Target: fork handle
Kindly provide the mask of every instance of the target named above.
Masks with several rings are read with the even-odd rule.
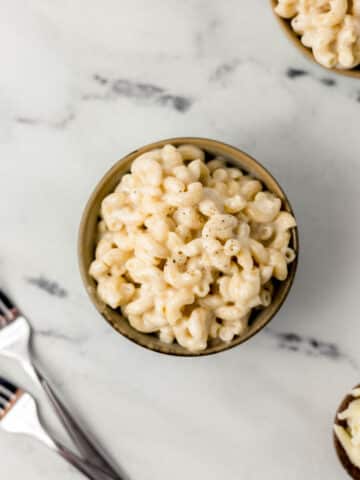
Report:
[[[31,376],[36,378],[36,380],[39,385],[46,394],[60,420],[70,437],[86,459],[92,460],[87,462],[89,466],[91,465],[103,472],[109,476],[103,478],[111,478],[115,480],[123,480],[115,471],[109,462],[91,442],[89,438],[84,433],[74,418],[69,412],[65,406],[60,400],[51,387],[49,383],[35,365],[31,363],[29,368],[33,370]],[[58,444],[60,454],[65,453],[70,458],[73,454],[60,444]]]
[[[89,479],[92,480],[116,480],[117,477],[111,475],[100,468],[92,464],[87,460],[79,457],[61,444],[56,442],[56,449],[54,449],[59,455]]]

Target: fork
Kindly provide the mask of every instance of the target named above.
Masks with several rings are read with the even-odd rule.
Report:
[[[105,471],[119,480],[122,480],[116,473],[111,465],[98,449],[93,444],[57,396],[46,379],[33,362],[30,345],[31,337],[31,327],[27,320],[5,294],[0,289],[0,353],[6,356],[17,360],[33,381],[37,384],[39,388],[45,392],[64,427],[82,455],[90,461],[94,465]]]
[[[81,472],[88,478],[92,480],[110,480],[115,478],[99,468],[95,466],[85,459],[82,459],[64,447],[45,430],[40,421],[38,414],[35,400],[30,394],[15,386],[8,381],[0,377],[0,427],[7,432],[27,434],[36,438],[67,461]]]

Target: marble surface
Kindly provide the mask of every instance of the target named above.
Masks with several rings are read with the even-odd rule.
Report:
[[[360,380],[359,317],[360,223],[358,219],[360,191],[359,132],[360,82],[331,74],[305,60],[283,36],[266,1],[212,0],[126,0],[86,1],[5,0],[1,1],[0,64],[0,283],[29,317],[35,330],[34,351],[70,408],[79,415],[132,480],[195,479],[220,480],[276,478],[291,480],[346,478],[334,454],[331,436],[333,414],[344,393]],[[77,265],[76,242],[80,214],[95,183],[117,159],[139,146],[163,138],[184,135],[203,136],[218,139],[242,148],[263,163],[278,179],[291,199],[300,225],[301,255],[296,283],[284,307],[266,330],[244,345],[223,354],[197,359],[172,358],[151,353],[116,335],[91,306],[80,280]],[[0,433],[0,478],[35,480],[82,478],[77,473],[32,439]],[[43,399],[15,365],[0,358],[0,372],[28,388],[38,397],[44,418],[60,436],[64,435]]]

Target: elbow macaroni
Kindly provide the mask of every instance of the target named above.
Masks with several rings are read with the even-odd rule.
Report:
[[[360,64],[360,9],[359,0],[278,0],[278,4],[275,8],[275,12],[280,16],[287,19],[291,19],[291,25],[293,29],[301,38],[303,44],[311,49],[317,62],[328,68],[351,69]]]
[[[88,272],[97,282],[97,291],[100,298],[113,309],[121,308],[132,327],[141,332],[155,334],[165,343],[177,342],[183,347],[195,352],[206,349],[209,340],[228,342],[246,331],[251,309],[269,306],[273,293],[272,277],[283,281],[288,275],[287,265],[295,259],[295,252],[289,245],[292,229],[296,224],[292,214],[281,210],[281,200],[264,189],[260,182],[237,169],[227,167],[224,158],[218,157],[205,164],[205,152],[192,145],[171,146],[167,144],[164,148],[151,151],[140,156],[133,162],[130,173],[123,176],[114,193],[107,196],[102,203],[95,257]]]

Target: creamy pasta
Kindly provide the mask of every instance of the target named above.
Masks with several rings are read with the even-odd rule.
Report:
[[[352,464],[358,468],[360,468],[360,388],[355,388],[351,393],[351,395],[354,399],[350,402],[345,410],[337,414],[337,418],[340,422],[344,422],[346,425],[340,425],[336,423],[334,426],[334,431],[336,436],[346,453]]]
[[[288,276],[288,264],[294,260],[296,252],[289,246],[292,229],[296,224],[292,214],[282,210],[282,201],[269,191],[265,191],[259,181],[236,168],[229,167],[223,158],[217,157],[206,163],[204,151],[192,145],[168,146],[144,153],[133,161],[130,173],[124,175],[113,193],[105,197],[102,203],[95,258],[90,267],[90,274],[97,282],[97,292],[102,301],[114,309],[120,308],[133,328],[141,332],[157,334],[164,343],[177,342],[186,349],[195,352],[205,350],[210,340],[229,342],[236,336],[244,333],[248,327],[248,319],[253,308],[266,307],[271,303],[273,289],[272,278],[282,281]]]
[[[279,0],[274,12],[280,16],[291,20],[291,25],[293,29],[301,38],[302,43],[307,47],[311,48],[317,62],[328,68],[351,69],[360,64],[360,0]]]

